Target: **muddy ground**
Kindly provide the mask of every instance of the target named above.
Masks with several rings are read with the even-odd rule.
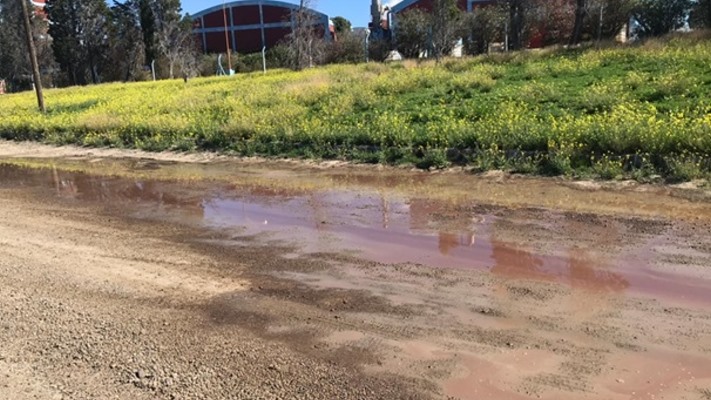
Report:
[[[475,176],[461,171],[439,174],[343,165],[237,160],[207,155],[156,155],[112,150],[102,151],[0,142],[0,399],[672,399],[710,399],[711,393],[711,204],[708,191],[689,185],[679,187],[584,183],[493,175]]]

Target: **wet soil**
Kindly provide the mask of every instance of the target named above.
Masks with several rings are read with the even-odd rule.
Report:
[[[582,183],[503,176],[473,176],[464,172],[436,174],[400,170],[200,157],[99,154],[33,147],[33,158],[18,144],[0,144],[0,342],[0,398],[221,398],[670,399],[704,399],[711,390],[711,207],[707,190],[674,187]]]

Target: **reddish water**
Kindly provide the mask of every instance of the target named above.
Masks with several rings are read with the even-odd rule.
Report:
[[[335,189],[295,190],[263,185],[229,185],[208,180],[166,181],[99,176],[55,169],[31,169],[0,163],[0,187],[38,190],[58,199],[104,205],[112,211],[140,218],[167,219],[229,233],[233,236],[248,235],[266,235],[265,239],[293,244],[299,253],[347,251],[366,259],[383,263],[414,263],[439,268],[466,268],[485,270],[507,279],[525,278],[565,283],[578,289],[620,293],[631,292],[673,298],[696,303],[711,304],[711,282],[678,272],[663,272],[653,267],[656,260],[652,248],[666,233],[662,231],[647,235],[645,243],[635,243],[614,254],[594,250],[597,243],[624,242],[625,238],[613,229],[603,229],[597,237],[551,243],[544,249],[536,247],[536,241],[523,245],[507,238],[512,220],[504,213],[477,211],[479,204],[438,200],[418,194],[408,195],[387,189],[402,184],[391,177],[383,181],[373,178],[369,188],[359,181],[357,189],[342,183]],[[570,229],[570,235],[581,234],[600,227],[587,227],[585,222],[569,222],[564,215],[555,216],[564,222],[552,225],[550,213],[528,213],[524,222],[518,221],[522,235],[545,236],[545,229]]]

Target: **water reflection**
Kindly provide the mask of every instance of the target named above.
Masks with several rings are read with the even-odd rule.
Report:
[[[605,264],[595,262],[582,249],[569,249],[566,256],[545,256],[537,255],[530,251],[513,247],[509,244],[495,240],[492,243],[492,257],[496,264],[490,271],[496,275],[513,278],[521,278],[561,282],[567,283],[573,287],[602,291],[618,292],[626,289],[631,285],[621,274],[606,270]]]
[[[450,233],[440,232],[439,235],[439,245],[438,247],[441,254],[445,256],[449,255],[451,250],[461,246],[468,247],[472,247],[476,242],[476,237],[474,233],[470,232],[463,233],[459,234],[454,234]]]
[[[437,267],[471,268],[489,271],[504,278],[519,278],[563,282],[575,288],[609,292],[622,292],[630,288],[688,292],[691,285],[695,294],[707,298],[702,286],[672,277],[665,285],[659,285],[659,274],[654,275],[642,268],[629,269],[615,261],[614,253],[605,259],[589,255],[589,251],[561,244],[545,255],[530,246],[526,247],[506,239],[500,233],[513,230],[509,219],[467,211],[466,205],[449,203],[425,198],[405,198],[396,196],[385,187],[379,186],[370,191],[329,190],[311,191],[293,191],[282,188],[253,185],[237,185],[223,186],[200,180],[189,182],[141,180],[95,176],[56,169],[29,169],[0,164],[0,187],[31,187],[63,199],[103,204],[115,211],[143,218],[166,219],[207,228],[232,229],[251,234],[267,234],[277,239],[293,243],[304,252],[314,252],[351,250],[365,258],[382,263],[414,263]],[[592,239],[591,244],[620,241],[619,232],[610,229],[594,233],[599,239]],[[564,222],[560,227],[563,235],[577,235],[587,230],[587,225],[580,227],[580,222]],[[392,181],[386,180],[385,185],[397,185]]]
[[[180,211],[181,215],[190,215],[195,218],[204,218],[203,199],[199,193],[194,193],[191,188],[171,182],[166,182],[146,180],[133,180],[114,177],[104,177],[72,172],[63,171],[54,167],[48,170],[23,168],[12,165],[0,164],[0,187],[21,188],[51,188],[55,196],[63,199],[103,204],[110,207],[124,208],[129,212],[163,209],[173,212]],[[132,204],[137,207],[131,209]]]

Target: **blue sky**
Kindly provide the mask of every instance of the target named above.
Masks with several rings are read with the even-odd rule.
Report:
[[[370,19],[370,8],[371,0],[314,0],[317,10],[327,14],[331,17],[342,16],[350,20],[354,27],[366,27]],[[222,4],[222,0],[182,0],[182,3],[184,11],[193,14],[210,7],[217,5]],[[292,3],[298,4],[299,0],[281,0]],[[384,4],[390,3],[395,3],[398,1],[383,1]]]

